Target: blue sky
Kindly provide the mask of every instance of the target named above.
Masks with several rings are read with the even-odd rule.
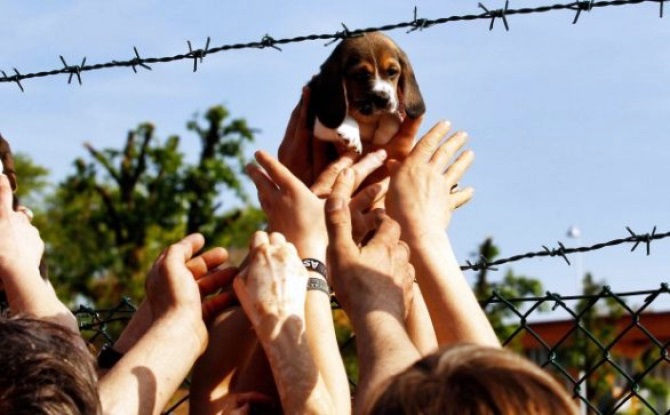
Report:
[[[670,114],[670,16],[659,20],[657,4],[605,8],[582,14],[577,25],[571,25],[575,12],[564,11],[508,17],[511,31],[506,32],[498,19],[492,32],[487,21],[457,22],[407,34],[404,29],[388,32],[411,57],[428,108],[422,132],[439,119],[449,119],[456,128],[468,131],[477,160],[464,181],[476,189],[475,199],[456,214],[450,230],[457,254],[464,262],[484,237],[493,236],[504,257],[555,246],[560,239],[568,246],[592,244],[627,236],[626,225],[640,233],[670,230],[670,193],[668,187],[670,148],[666,141]],[[66,75],[24,81],[25,94],[14,84],[0,84],[0,130],[16,150],[29,154],[36,162],[51,169],[54,182],[71,171],[71,161],[85,154],[82,143],[89,141],[99,148],[120,146],[128,130],[145,121],[156,123],[158,135],[181,134],[186,148],[198,149],[196,138],[185,132],[185,123],[196,112],[215,104],[225,104],[234,117],[243,117],[260,130],[254,147],[275,152],[301,88],[331,51],[322,40],[283,45],[281,52],[272,49],[230,51],[208,56],[195,74],[190,61],[153,65],[152,71],[119,68],[83,73],[83,86],[68,84]],[[307,1],[244,2],[118,1],[111,3],[78,1],[46,2],[5,2],[0,19],[0,69],[33,72],[61,67],[60,54],[71,64],[79,64],[85,55],[89,64],[131,59],[135,45],[143,57],[171,56],[188,51],[186,40],[201,48],[209,35],[213,46],[259,40],[267,33],[276,38],[339,31],[343,22],[352,29],[409,21],[416,5],[422,18],[481,13],[475,1],[402,1],[333,2]],[[669,240],[652,243],[652,256],[646,257],[643,248],[631,254],[627,245],[590,253],[572,261],[620,291],[655,288],[668,279]],[[512,263],[514,271],[542,279],[547,290],[574,295],[579,267],[569,267],[558,257]],[[510,8],[531,7],[554,2],[510,1]],[[569,239],[565,233],[572,224],[581,228],[581,240]],[[488,9],[501,8],[504,1],[484,1]],[[493,277],[502,278],[506,266]]]

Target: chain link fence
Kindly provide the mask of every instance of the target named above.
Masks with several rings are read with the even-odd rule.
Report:
[[[665,283],[655,290],[615,293],[606,286],[591,294],[568,296],[550,293],[540,297],[507,298],[495,290],[489,298],[481,302],[485,311],[504,316],[502,325],[496,328],[504,345],[534,361],[557,378],[582,406],[585,413],[600,414],[669,414],[670,378],[670,359],[668,355],[670,338],[670,287]],[[103,311],[81,306],[76,312],[83,335],[97,348],[106,343],[111,343],[136,310],[127,298],[114,307]],[[175,403],[165,413],[186,413],[187,398],[180,394]],[[350,339],[342,344],[342,348],[348,348],[354,343]]]

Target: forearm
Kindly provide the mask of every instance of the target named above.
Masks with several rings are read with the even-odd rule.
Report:
[[[355,404],[355,412],[360,414],[369,403],[370,399],[384,382],[404,370],[421,357],[409,337],[401,320],[383,311],[362,311],[352,313],[351,317],[356,335],[356,344],[358,356],[360,378],[356,393]]]
[[[307,341],[315,363],[325,383],[336,410],[336,414],[347,414],[351,412],[351,403],[349,386],[347,376],[336,339],[330,299],[329,295],[318,290],[307,291],[305,306]],[[297,243],[299,255],[303,258],[313,258],[325,262],[325,244],[312,244],[308,247]],[[313,278],[323,278],[319,273],[309,270],[309,276]]]
[[[435,351],[438,345],[434,327],[424,299],[417,283],[413,284],[413,297],[411,307],[406,319],[407,331],[409,336],[419,353],[424,356]]]
[[[201,415],[222,413],[225,397],[231,393],[254,391],[265,392],[259,389],[258,384],[269,377],[269,370],[261,374],[249,368],[249,360],[251,355],[258,343],[256,336],[243,310],[238,307],[233,307],[215,318],[209,325],[209,340],[207,349],[198,359],[193,368],[191,380],[189,405],[191,413]],[[249,378],[255,382],[249,389],[246,384]]]
[[[104,414],[144,415],[159,414],[188,373],[192,365],[202,350],[202,345],[196,334],[189,333],[188,326],[179,321],[164,319],[155,322],[131,349],[99,381],[99,393]]]
[[[285,414],[335,414],[334,404],[323,379],[314,361],[307,339],[302,319],[295,317],[290,317],[283,321],[267,321],[260,327],[256,327],[258,336],[269,361],[278,390]]]
[[[327,388],[335,406],[337,414],[346,414],[351,412],[351,405],[349,385],[337,342],[333,320],[330,299],[328,294],[315,290],[307,292],[306,303],[306,323],[308,344],[316,365],[325,382]]]
[[[72,313],[58,298],[52,286],[40,276],[38,267],[22,267],[7,272],[3,282],[10,309],[15,313],[25,314],[36,318],[48,320],[58,324],[79,335],[78,322]],[[12,274],[10,278],[7,273]]]
[[[499,348],[500,344],[488,320],[466,280],[455,257],[446,232],[433,232],[414,237],[410,235],[406,240],[411,250],[411,262],[415,268],[417,281],[421,290],[425,297],[426,304],[435,329],[439,345],[443,345],[458,342],[470,342]]]

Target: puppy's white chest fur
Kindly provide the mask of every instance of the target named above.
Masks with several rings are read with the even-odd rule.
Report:
[[[362,153],[362,146],[363,142],[369,142],[376,145],[383,145],[389,142],[392,137],[398,132],[401,120],[398,112],[380,114],[376,122],[359,124],[351,115],[347,114],[341,125],[334,130],[323,125],[317,116],[315,123],[314,130],[315,137],[322,140],[336,142],[342,142],[347,148],[352,149],[359,153]]]

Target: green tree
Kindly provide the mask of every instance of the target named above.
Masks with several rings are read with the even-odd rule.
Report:
[[[497,282],[491,282],[489,278],[489,270],[484,268],[478,271],[474,283],[474,290],[477,297],[483,304],[486,314],[501,342],[506,342],[518,327],[516,315],[507,303],[495,301],[492,295],[495,291],[501,297],[507,299],[522,298],[526,296],[537,296],[543,294],[542,282],[534,278],[515,274],[510,268],[506,271],[503,279]],[[489,237],[480,244],[476,257],[484,260],[488,263],[492,262],[500,254],[498,247],[493,243],[493,239]]]
[[[249,204],[243,186],[244,144],[253,141],[253,131],[243,119],[232,119],[225,108],[218,106],[209,109],[204,116],[207,125],[201,126],[196,116],[186,126],[200,138],[201,151],[197,160],[191,164],[180,149],[180,137],[173,135],[164,140],[156,137],[154,125],[146,122],[129,132],[121,149],[98,149],[87,143],[88,158],[75,160],[75,172],[60,183],[48,204],[48,217],[53,226],[48,226],[46,235],[51,276],[64,294],[85,296],[101,305],[115,304],[123,295],[138,299],[142,297],[144,276],[153,259],[166,245],[192,232],[202,232],[210,244],[225,242],[227,246],[244,246],[251,231],[258,228],[263,220],[263,213]],[[223,206],[222,191],[232,194],[234,208]]]
[[[49,170],[34,163],[32,159],[27,155],[22,153],[15,153],[13,156],[17,178],[18,186],[16,195],[20,200],[22,205],[29,206],[33,211],[38,212],[45,195],[45,191],[48,189],[49,181],[48,183]]]

